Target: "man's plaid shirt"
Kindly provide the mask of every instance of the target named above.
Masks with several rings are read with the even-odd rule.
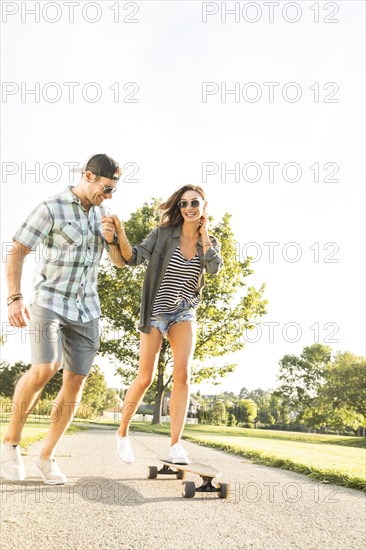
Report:
[[[73,194],[71,185],[62,192],[47,199],[35,208],[13,237],[13,240],[22,244],[33,251],[39,246],[44,245],[38,257],[39,262],[34,274],[34,296],[33,301],[43,307],[50,309],[72,321],[86,322],[100,317],[100,305],[97,290],[97,280],[99,264],[104,249],[109,249],[101,233],[101,208],[92,206],[88,212],[82,207],[80,199]]]

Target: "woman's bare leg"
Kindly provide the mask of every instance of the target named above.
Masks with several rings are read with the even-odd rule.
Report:
[[[161,346],[162,338],[161,332],[157,328],[152,327],[150,333],[146,334],[141,332],[140,337],[140,363],[136,379],[130,386],[125,397],[120,427],[118,430],[118,436],[125,437],[128,433],[131,419],[136,412],[143,399],[144,395],[154,379]]]
[[[174,361],[173,372],[173,388],[171,396],[170,405],[171,433],[171,447],[180,440],[184,427],[189,401],[190,367],[193,356],[196,343],[196,323],[189,321],[184,321],[173,325],[170,329],[168,335],[173,354]]]

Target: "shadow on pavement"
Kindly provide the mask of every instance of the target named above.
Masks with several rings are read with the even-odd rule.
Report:
[[[185,498],[173,496],[166,496],[146,498],[141,494],[139,481],[146,482],[146,478],[126,481],[121,481],[100,477],[86,477],[75,481],[71,477],[68,484],[62,485],[46,485],[41,481],[34,481],[30,480],[19,482],[14,482],[5,480],[1,482],[0,487],[1,501],[3,505],[15,498],[22,503],[46,503],[50,505],[63,501],[72,504],[79,505],[83,502],[114,506],[137,506],[145,504],[160,502],[188,502]],[[201,494],[193,500],[207,501],[207,498],[200,498]],[[163,486],[158,480],[162,492],[164,491]],[[217,500],[215,497],[208,500]]]

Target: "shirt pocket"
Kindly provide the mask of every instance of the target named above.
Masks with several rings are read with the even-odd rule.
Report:
[[[56,233],[56,241],[61,245],[65,243],[69,245],[76,246],[82,245],[83,241],[83,235],[81,226],[77,222],[73,221],[66,221],[68,220],[59,222],[59,229]]]

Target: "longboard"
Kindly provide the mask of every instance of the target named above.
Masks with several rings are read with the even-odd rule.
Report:
[[[197,463],[193,462],[189,464],[176,464],[163,459],[158,459],[164,465],[160,470],[155,466],[148,466],[148,479],[155,479],[159,475],[173,475],[178,479],[184,479],[187,472],[195,474],[200,476],[202,480],[202,485],[198,487],[196,485],[193,481],[183,481],[182,488],[182,496],[186,498],[193,498],[196,492],[206,493],[215,493],[220,498],[228,498],[230,486],[226,483],[219,483],[216,485],[212,483],[214,478],[221,476],[221,472],[217,469],[207,464]]]

